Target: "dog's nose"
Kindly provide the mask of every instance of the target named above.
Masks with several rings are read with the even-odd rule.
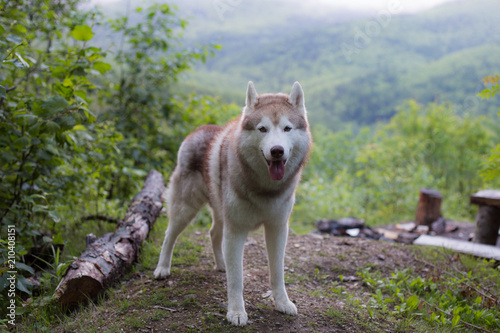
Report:
[[[276,145],[278,146],[273,146],[271,149],[271,156],[275,158],[281,158],[284,154],[284,148],[282,146]]]

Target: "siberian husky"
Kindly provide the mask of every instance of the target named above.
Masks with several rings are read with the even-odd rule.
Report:
[[[284,255],[288,232],[288,219],[294,204],[296,187],[300,179],[302,170],[308,158],[311,142],[302,87],[295,81],[289,96],[283,93],[258,95],[251,80],[247,87],[246,104],[240,116],[223,127],[212,125],[201,126],[183,141],[178,153],[178,163],[171,176],[167,192],[169,222],[157,267],[154,272],[155,279],[163,279],[170,275],[171,260],[175,241],[179,235],[193,219],[203,205],[208,203],[212,212],[212,225],[210,232],[216,267],[227,274],[228,307],[227,320],[234,325],[245,326],[248,319],[243,300],[243,249],[248,232],[263,225],[270,269],[270,283],[277,310],[294,316],[297,312],[296,306],[289,300],[284,283]]]

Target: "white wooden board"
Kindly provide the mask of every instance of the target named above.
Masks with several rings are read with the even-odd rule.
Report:
[[[421,235],[412,243],[418,245],[438,246],[453,250],[458,252],[465,253],[480,257],[491,259],[500,260],[500,247],[489,245],[475,243],[459,240],[453,239],[437,236]]]

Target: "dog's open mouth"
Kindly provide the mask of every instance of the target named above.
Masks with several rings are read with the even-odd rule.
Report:
[[[264,157],[267,163],[269,168],[269,172],[272,180],[280,180],[284,177],[285,171],[285,165],[287,160],[286,159],[282,160],[278,160],[270,161],[268,160]]]

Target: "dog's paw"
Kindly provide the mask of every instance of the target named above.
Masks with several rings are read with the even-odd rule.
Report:
[[[232,325],[239,326],[244,326],[247,324],[248,316],[247,318],[247,314],[244,310],[242,311],[229,311],[227,314],[227,319]]]
[[[215,269],[220,272],[225,272],[226,270],[225,265],[217,265],[216,264]]]
[[[155,269],[154,274],[155,279],[163,279],[167,278],[170,274],[170,268],[166,267],[159,266]]]
[[[297,309],[295,305],[295,304],[288,300],[287,301],[278,303],[277,301],[276,305],[276,309],[281,312],[290,315],[296,315],[297,313]]]

